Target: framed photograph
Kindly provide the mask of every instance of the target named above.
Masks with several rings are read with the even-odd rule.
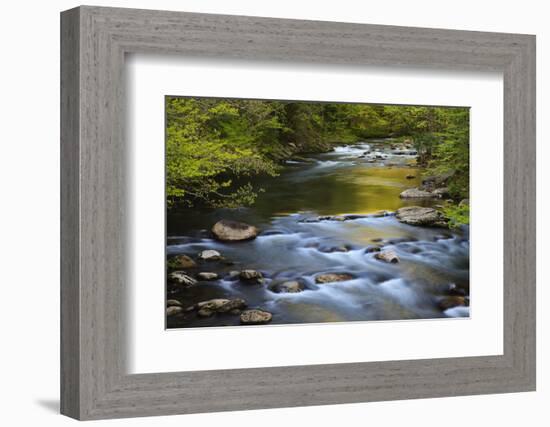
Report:
[[[314,405],[535,390],[535,36],[81,6],[61,14],[61,162],[62,166],[61,413],[81,420]]]
[[[469,108],[216,98],[189,98],[166,96],[166,176],[167,328],[181,328],[273,324],[313,323],[469,317],[469,114]]]

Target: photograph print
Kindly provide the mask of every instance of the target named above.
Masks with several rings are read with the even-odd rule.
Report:
[[[170,329],[208,327],[449,318],[470,317],[469,254],[469,107],[398,105],[165,96],[166,284],[166,327]]]

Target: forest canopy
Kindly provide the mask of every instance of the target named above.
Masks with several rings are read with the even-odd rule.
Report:
[[[431,174],[449,174],[448,187],[453,199],[469,198],[469,108],[383,105],[200,98],[166,97],[166,187],[168,207],[189,206],[234,207],[252,205],[261,190],[254,185],[254,178],[261,175],[276,176],[284,160],[298,157],[303,154],[330,151],[334,145],[350,144],[370,138],[410,139],[418,152],[418,162]]]

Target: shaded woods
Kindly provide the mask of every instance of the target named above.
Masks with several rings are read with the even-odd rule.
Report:
[[[370,138],[390,138],[387,143],[410,140],[417,152],[417,163],[430,175],[448,175],[447,185],[451,198],[456,202],[469,196],[469,109],[463,108],[296,102],[230,99],[166,97],[167,138],[166,143],[166,179],[168,208],[173,209],[188,206],[233,207],[253,205],[258,194],[265,190],[254,185],[254,178],[260,176],[277,176],[283,160],[304,160],[300,155],[330,151],[334,145],[352,144]],[[451,206],[448,213],[459,222],[467,222],[467,213]]]

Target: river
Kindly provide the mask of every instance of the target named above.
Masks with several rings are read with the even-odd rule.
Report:
[[[222,279],[201,283],[188,289],[168,290],[167,299],[177,299],[186,307],[214,298],[243,298],[250,308],[257,308],[273,313],[272,324],[418,319],[469,316],[469,308],[463,306],[442,310],[439,303],[453,288],[469,296],[469,243],[467,227],[456,231],[402,224],[393,216],[365,217],[344,221],[311,221],[319,216],[352,214],[367,215],[381,210],[394,211],[406,205],[433,206],[442,200],[403,200],[398,195],[405,189],[420,185],[420,170],[414,167],[415,156],[393,154],[382,141],[372,140],[349,146],[336,147],[332,152],[308,156],[305,162],[288,161],[279,177],[266,179],[261,183],[265,190],[251,208],[196,210],[167,214],[167,255],[186,254],[195,258],[201,250],[215,249],[224,256],[225,261],[202,263],[196,271],[217,272]],[[253,224],[262,230],[255,240],[236,243],[224,243],[212,239],[209,230],[216,221],[226,218]],[[194,310],[167,318],[167,328],[239,325],[239,315],[219,314],[209,317],[199,317]],[[365,251],[369,246],[382,244],[397,253],[400,263],[390,264],[374,259],[374,254]],[[255,269],[265,276],[264,284],[246,284],[231,275],[232,270]],[[270,290],[270,286],[281,281],[298,279],[306,288],[300,293],[275,293]],[[320,285],[315,285],[315,275],[329,272],[345,272],[355,276],[352,280]],[[361,156],[367,150],[381,150],[384,158],[373,162]]]

